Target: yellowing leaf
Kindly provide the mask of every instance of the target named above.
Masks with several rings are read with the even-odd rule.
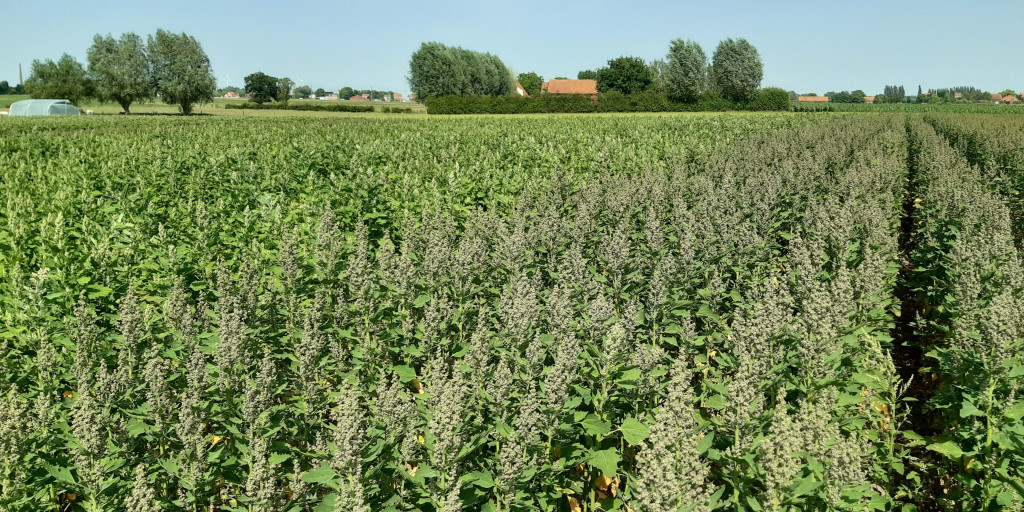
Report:
[[[582,509],[577,499],[571,496],[567,498],[569,506],[571,512],[582,512]]]
[[[64,391],[63,393],[63,397],[66,398],[70,398],[74,397],[74,392],[72,391]]]

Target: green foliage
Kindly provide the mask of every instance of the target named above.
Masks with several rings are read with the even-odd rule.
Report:
[[[190,114],[196,104],[212,101],[216,85],[209,59],[196,39],[184,33],[177,34],[159,28],[154,36],[148,36],[148,52],[151,62],[155,90],[165,103],[178,105],[183,114]]]
[[[624,94],[630,94],[638,92],[643,92],[651,88],[654,82],[654,74],[641,58],[624,56],[609,60],[606,67],[597,70],[596,77],[599,92],[618,92]]]
[[[321,102],[309,103],[305,102],[297,103],[287,103],[279,102],[258,104],[260,103],[229,103],[223,106],[227,109],[277,110],[312,111],[343,112],[373,112],[375,108],[371,105],[357,105],[329,102]]]
[[[500,96],[514,93],[514,86],[512,74],[498,57],[487,53],[474,52],[457,47],[451,47],[435,42],[425,42],[410,58],[410,73],[408,79],[411,90],[421,100],[449,95],[468,96]]]
[[[9,81],[3,80],[5,81],[0,81],[0,95],[5,95],[12,94],[12,89],[8,82]]]
[[[311,87],[307,85],[301,85],[303,86],[296,87],[294,91],[295,97],[297,99],[307,99],[313,95],[313,91]]]
[[[667,92],[670,97],[676,100],[686,102],[696,101],[699,97],[708,88],[708,66],[706,54],[698,43],[688,40],[676,39],[671,42],[664,77]]]
[[[724,98],[736,101],[749,101],[755,97],[763,76],[763,66],[756,48],[743,38],[735,39],[728,38],[720,42],[713,55],[711,73],[712,81],[716,89]]]
[[[278,84],[279,86],[279,79],[265,74],[261,72],[257,72],[247,75],[244,79],[245,87],[244,89],[246,94],[252,94],[250,101],[257,104],[261,104],[277,100],[279,95]]]
[[[425,102],[430,114],[506,114],[529,113],[577,113],[600,112],[660,112],[735,111],[739,110],[758,111],[785,111],[791,109],[788,97],[783,98],[775,88],[758,91],[756,98],[750,102],[735,103],[711,93],[702,94],[695,102],[686,103],[673,100],[664,94],[651,91],[626,95],[618,92],[599,93],[597,106],[587,95],[544,95],[525,98],[516,96],[498,97],[453,97],[433,98]]]
[[[44,61],[33,60],[29,77],[25,82],[25,91],[34,98],[63,99],[69,100],[74,104],[93,96],[93,85],[81,63],[68,54],[64,54],[56,63],[48,59]]]
[[[146,46],[141,37],[134,33],[123,33],[117,41],[110,35],[105,36],[95,35],[92,46],[87,50],[89,73],[94,80],[96,96],[102,101],[112,101],[121,106],[125,114],[130,114],[130,104],[152,97],[150,62],[146,52]]]
[[[7,510],[245,510],[538,510],[546,512],[630,510],[1011,510],[1022,501],[1024,405],[1021,401],[1024,289],[1021,265],[1022,117],[915,114],[526,116],[515,118],[136,118],[86,117],[71,119],[10,119],[0,124],[0,165],[12,194],[0,217],[0,508]],[[669,101],[651,92],[602,94],[607,103]],[[785,90],[765,89],[764,102],[789,99]],[[707,94],[687,108],[727,100]]]
[[[527,72],[518,74],[517,80],[523,87],[529,96],[540,96],[543,82],[543,77],[533,72]]]

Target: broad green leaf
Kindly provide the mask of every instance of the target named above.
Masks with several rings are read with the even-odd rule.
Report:
[[[323,484],[329,482],[334,479],[337,475],[328,463],[322,463],[321,465],[303,474],[301,478],[304,482],[311,483],[318,483]]]
[[[610,422],[604,421],[595,416],[597,415],[589,414],[581,423],[586,433],[591,436],[604,435],[608,434],[611,430],[611,426]]]
[[[935,443],[928,445],[927,449],[937,452],[950,458],[958,458],[962,456],[963,452],[957,444],[951,441],[947,441],[940,443]]]
[[[968,400],[963,400],[961,405],[960,416],[961,418],[965,418],[971,416],[979,416],[983,417],[985,413],[977,408],[975,405]]]
[[[649,437],[650,431],[647,425],[632,417],[627,417],[622,423],[619,429],[625,439],[630,445],[637,446]]]
[[[618,464],[621,460],[620,456],[613,448],[599,451],[593,453],[588,460],[590,464],[601,471],[605,475],[611,477],[616,475]]]

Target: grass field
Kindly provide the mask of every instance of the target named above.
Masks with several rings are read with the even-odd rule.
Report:
[[[1024,408],[1019,381],[1024,372],[1024,117],[986,114],[896,113],[444,116],[348,115],[269,111],[251,119],[225,116],[105,116],[5,119],[0,129],[0,510],[333,511],[832,511],[1021,510],[1024,500]]]
[[[241,104],[248,101],[243,99],[233,99],[215,98],[212,103],[197,106],[195,110],[196,114],[206,114],[232,116],[249,116],[292,117],[296,115],[311,115],[315,117],[325,115],[334,115],[338,113],[328,113],[266,110],[244,110],[226,109],[225,104]],[[176,105],[170,105],[160,102],[149,101],[134,104],[130,107],[133,114],[176,114],[180,111]],[[91,110],[96,114],[119,114],[122,110],[120,106],[112,103],[103,103],[92,101],[86,101],[77,106],[86,110]],[[378,113],[383,106],[395,106],[411,108],[417,113],[425,113],[425,107],[417,103],[394,103],[372,102]],[[11,103],[24,99],[30,99],[29,95],[0,95],[0,110],[7,110]],[[342,101],[312,100],[291,100],[298,103],[335,104],[334,103],[368,105],[371,103],[350,102],[346,100]],[[348,112],[344,115],[353,115]]]

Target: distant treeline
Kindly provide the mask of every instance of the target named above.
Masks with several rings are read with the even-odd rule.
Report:
[[[616,92],[599,93],[596,104],[590,95],[543,95],[534,97],[506,96],[449,96],[427,99],[425,103],[429,114],[513,114],[536,113],[584,113],[607,112],[688,112],[711,111],[789,111],[790,103],[788,93],[781,89],[770,88],[760,90],[752,101],[744,102],[731,101],[711,93],[705,93],[693,102],[683,102],[671,99],[666,94],[651,92],[636,93],[627,95]]]

